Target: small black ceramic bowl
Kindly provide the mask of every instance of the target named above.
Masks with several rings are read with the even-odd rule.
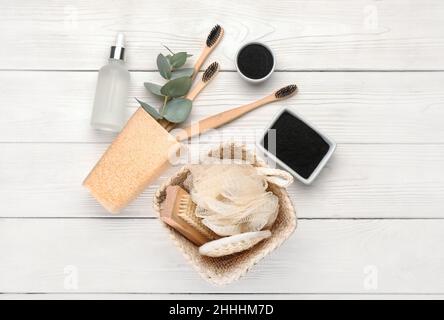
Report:
[[[270,77],[275,68],[275,57],[270,47],[261,42],[248,42],[241,46],[235,57],[236,68],[241,77],[247,81],[253,83],[259,83],[264,81]]]

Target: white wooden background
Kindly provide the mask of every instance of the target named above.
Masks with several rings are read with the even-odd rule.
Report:
[[[389,0],[185,1],[0,0],[0,290],[2,298],[45,297],[221,298],[331,298],[444,297],[444,169],[444,3],[440,0]],[[81,188],[81,181],[112,139],[112,135],[95,132],[88,126],[98,68],[104,64],[117,31],[124,31],[128,38],[127,53],[132,79],[128,113],[136,109],[135,96],[156,103],[143,87],[143,82],[157,79],[155,58],[163,43],[178,51],[185,49],[197,55],[208,31],[217,22],[226,29],[224,40],[211,58],[220,62],[223,71],[195,102],[192,121],[250,101],[286,84],[297,83],[300,89],[298,96],[279,105],[270,105],[226,126],[222,132],[205,137],[202,142],[206,146],[241,135],[250,143],[282,104],[289,105],[337,141],[339,146],[332,160],[310,188],[297,183],[289,188],[299,219],[298,230],[283,246],[260,263],[244,278],[235,284],[220,288],[206,284],[186,262],[167,237],[151,207],[152,196],[159,183],[176,169],[169,170],[120,216],[110,216]],[[277,57],[277,71],[266,84],[255,87],[245,84],[234,71],[233,56],[240,44],[248,40],[262,40],[273,48]],[[78,287],[65,286],[73,266],[77,269]],[[377,283],[369,281],[369,276],[377,275]]]

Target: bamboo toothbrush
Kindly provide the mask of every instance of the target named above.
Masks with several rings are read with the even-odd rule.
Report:
[[[267,104],[285,99],[293,95],[297,90],[297,85],[288,85],[261,99],[256,101],[209,117],[199,121],[180,131],[176,136],[177,141],[182,141],[203,133],[211,129],[217,128],[232,121],[253,110]]]
[[[205,61],[210,54],[215,48],[219,43],[223,36],[224,32],[223,28],[219,25],[215,25],[212,29],[207,37],[204,47],[201,53],[194,66],[194,71],[192,77],[193,80],[197,75]]]
[[[212,29],[208,35],[203,49],[193,68],[194,70],[191,78],[194,80],[198,73],[199,73],[200,69],[208,57],[211,53],[216,47],[218,45],[224,34],[223,28],[219,25],[215,25]],[[168,130],[168,126],[170,131],[174,126],[171,123],[164,119],[158,121],[161,125],[161,126]]]
[[[195,99],[199,94],[215,77],[219,70],[219,65],[217,62],[213,62],[205,71],[202,76],[201,80],[189,91],[185,98],[189,100],[194,101]],[[164,126],[167,131],[170,131],[178,124],[170,122],[167,122],[166,126]]]

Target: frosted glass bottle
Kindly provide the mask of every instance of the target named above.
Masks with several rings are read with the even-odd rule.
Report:
[[[116,45],[111,47],[111,52],[108,64],[102,67],[99,71],[91,122],[92,127],[96,129],[109,131],[118,132],[122,129],[125,123],[126,116],[125,112],[128,96],[128,92],[130,80],[130,74],[125,65],[124,58],[124,36],[120,32],[117,36]]]

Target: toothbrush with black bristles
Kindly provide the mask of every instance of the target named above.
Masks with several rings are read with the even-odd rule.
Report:
[[[219,66],[218,62],[212,62],[207,68],[203,74],[201,79],[188,93],[185,97],[185,98],[189,100],[194,101],[195,99],[199,94],[215,77],[218,74],[219,70]],[[167,126],[164,128],[168,131],[171,131],[176,125],[176,123],[169,122]]]
[[[194,80],[199,72],[202,66],[208,57],[215,48],[218,45],[224,34],[223,28],[219,25],[215,25],[209,33],[205,42],[204,47],[193,68],[194,70],[191,79]],[[176,125],[164,119],[159,120],[159,122],[168,132],[173,128]],[[205,87],[203,85],[202,89]]]
[[[215,48],[218,45],[224,34],[224,30],[223,29],[220,25],[215,25],[212,29],[208,35],[203,49],[201,53],[194,66],[194,71],[192,77],[193,80],[197,75],[200,70],[200,69],[210,54]]]
[[[176,136],[177,141],[182,141],[201,134],[211,129],[215,129],[236,119],[247,113],[264,105],[291,97],[297,92],[297,86],[293,84],[284,87],[256,101],[233,109],[228,110],[201,120],[180,131]]]

